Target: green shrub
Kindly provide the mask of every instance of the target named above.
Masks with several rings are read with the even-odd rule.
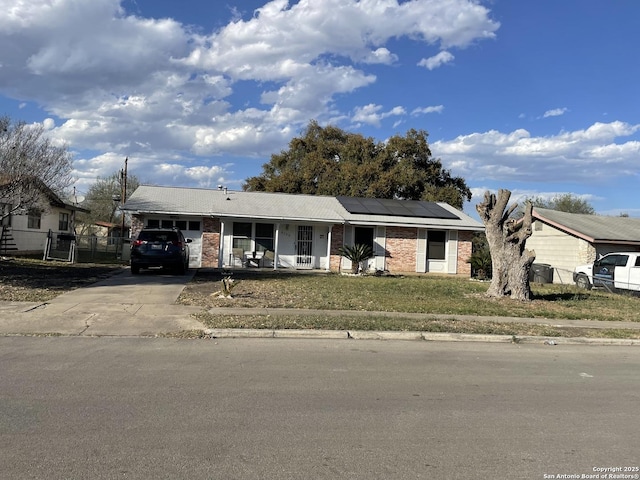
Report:
[[[363,244],[357,244],[352,246],[342,246],[339,251],[339,254],[352,262],[351,270],[354,275],[359,273],[363,262],[374,256],[370,246]]]

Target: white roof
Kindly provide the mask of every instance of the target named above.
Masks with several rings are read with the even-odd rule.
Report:
[[[459,219],[453,219],[355,214],[349,213],[335,197],[310,195],[260,192],[229,191],[214,189],[175,187],[166,187],[143,185],[138,187],[126,203],[123,209],[135,213],[183,215],[188,216],[206,216],[316,222],[367,225],[408,226],[480,231],[484,229],[483,225],[460,211],[445,203],[437,204],[456,215]]]

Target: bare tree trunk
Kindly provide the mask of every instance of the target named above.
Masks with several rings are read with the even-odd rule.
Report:
[[[497,196],[487,191],[484,197],[484,201],[476,206],[478,212],[485,226],[487,239],[492,257],[493,275],[491,284],[487,292],[487,296],[498,297],[509,296],[514,299],[526,301],[531,299],[529,276],[531,265],[535,259],[535,252],[525,249],[526,239],[532,235],[532,206],[530,202],[526,202],[523,219],[516,220],[510,217],[513,211],[517,208],[517,204],[507,207],[511,195],[511,191],[500,189]]]

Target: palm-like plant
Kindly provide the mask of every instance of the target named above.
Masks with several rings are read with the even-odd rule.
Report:
[[[352,246],[345,245],[340,248],[339,254],[352,262],[351,270],[353,274],[359,274],[362,264],[362,263],[373,256],[373,251],[369,245],[361,244],[357,244]]]

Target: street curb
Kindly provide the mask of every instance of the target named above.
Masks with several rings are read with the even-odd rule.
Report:
[[[542,344],[550,346],[569,345],[595,345],[618,346],[640,346],[640,339],[617,339],[574,337],[549,337],[472,334],[450,333],[375,331],[309,330],[310,329],[292,330],[250,329],[221,329],[209,328],[202,331],[208,338],[276,338],[285,339],[380,340],[470,342],[501,343],[526,344]]]

